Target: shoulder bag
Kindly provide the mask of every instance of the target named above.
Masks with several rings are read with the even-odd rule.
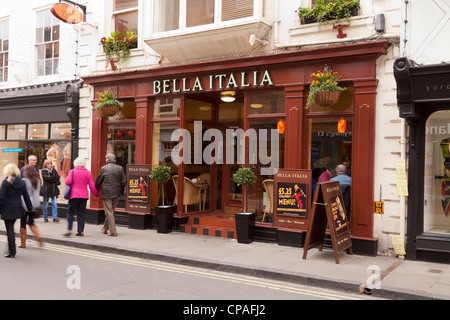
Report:
[[[64,198],[68,200],[70,200],[71,189],[74,181],[73,182],[74,178],[74,174],[73,170],[71,170],[72,176],[72,184],[69,186],[67,186],[64,192]]]

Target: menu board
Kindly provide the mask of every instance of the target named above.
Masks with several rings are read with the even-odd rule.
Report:
[[[150,213],[150,198],[150,180],[149,176],[152,170],[151,165],[127,165],[126,177],[127,181],[126,192],[126,210],[130,212],[141,213]]]
[[[306,230],[307,226],[308,210],[310,210],[311,196],[311,188],[312,178],[311,170],[300,170],[280,169],[274,176],[274,203],[273,207],[274,213],[274,225],[278,227],[292,228],[297,229],[302,229]]]
[[[346,249],[349,254],[352,254],[352,247],[348,217],[346,212],[340,185],[339,181],[330,181],[317,184],[313,202],[313,206],[310,219],[305,242],[304,249],[303,259],[306,259],[307,251],[314,246],[319,245],[319,250],[322,250],[327,224],[329,228],[331,240],[335,256],[336,263],[339,264],[338,254]]]

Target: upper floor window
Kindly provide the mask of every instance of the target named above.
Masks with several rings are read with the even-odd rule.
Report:
[[[0,24],[0,82],[4,82],[8,81],[8,62],[9,40],[9,24],[8,20],[4,21],[1,21]]]
[[[114,30],[120,33],[124,33],[128,30],[132,31],[136,35],[138,35],[138,0],[114,0],[114,9],[113,13],[114,23]]]
[[[255,15],[254,0],[164,0],[154,0],[154,33],[158,33],[177,30],[205,25],[216,24],[228,21],[245,18],[250,18]]]
[[[59,72],[59,50],[60,28],[60,24],[58,19],[54,17],[48,9],[47,9],[36,12],[36,30],[35,28],[36,40],[37,76],[44,76],[58,74]]]

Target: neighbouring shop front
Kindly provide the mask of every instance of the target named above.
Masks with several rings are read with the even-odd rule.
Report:
[[[73,157],[78,151],[78,142],[76,138],[78,130],[78,113],[79,99],[77,94],[79,85],[69,82],[64,82],[2,90],[0,94],[0,175],[3,179],[3,168],[10,163],[15,163],[20,168],[28,163],[28,157],[34,155],[38,158],[37,167],[41,172],[45,159],[51,160],[60,177],[60,187],[61,195],[58,199],[60,216],[64,216],[65,212],[64,208],[67,201],[62,196],[65,186],[64,182],[71,167]]]
[[[335,167],[341,163],[347,163],[352,180],[351,203],[351,226],[354,252],[376,255],[377,239],[373,239],[373,200],[375,117],[377,80],[376,75],[376,63],[379,56],[386,53],[389,43],[384,40],[350,45],[183,65],[159,67],[153,69],[85,77],[84,82],[94,87],[95,96],[92,105],[97,103],[97,93],[109,89],[113,91],[124,106],[121,112],[112,117],[102,118],[93,108],[91,173],[95,176],[105,162],[105,154],[113,151],[124,170],[127,164],[156,166],[162,164],[171,167],[171,180],[167,183],[166,197],[177,205],[176,220],[178,225],[201,213],[208,213],[212,219],[219,220],[226,214],[243,210],[243,188],[235,184],[232,178],[238,168],[244,166],[251,167],[257,176],[257,181],[248,191],[249,210],[256,213],[257,238],[302,247],[310,213],[300,216],[291,216],[290,223],[280,224],[271,209],[270,183],[274,178],[272,168],[312,170],[312,185],[328,166]],[[341,76],[340,84],[347,88],[333,107],[306,106],[312,73],[324,69],[326,64]],[[117,219],[132,228],[146,229],[151,225],[151,213],[125,212],[125,207],[116,209]],[[100,213],[102,209],[101,200],[91,198],[90,211]],[[157,187],[152,182],[151,195],[152,209],[159,202]],[[346,122],[346,130],[339,133],[337,127],[340,120]],[[192,193],[199,193],[200,197],[191,197]]]
[[[418,65],[406,58],[398,58],[394,65],[395,76],[397,83],[397,92],[400,117],[405,118],[409,126],[409,191],[408,206],[406,256],[410,259],[445,261],[450,262],[450,114],[450,64]]]

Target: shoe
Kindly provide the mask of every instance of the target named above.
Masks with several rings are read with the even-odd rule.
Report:
[[[59,222],[61,221],[57,218],[55,219],[53,219],[54,224],[55,223]]]
[[[76,236],[84,236],[84,232],[77,232]]]
[[[108,236],[117,236],[117,233],[112,233],[108,232]]]
[[[107,234],[109,232],[107,230],[102,227],[101,230],[103,233],[103,234]]]
[[[68,232],[63,235],[66,237],[71,237],[72,233],[70,232]]]
[[[49,222],[48,219],[44,219],[44,222],[48,223]]]
[[[9,254],[11,253],[8,254],[3,256],[6,258],[14,258],[15,255],[13,254]]]
[[[20,241],[21,241],[19,245],[17,246],[20,248],[26,248],[26,241],[27,237],[26,228],[20,228]]]

